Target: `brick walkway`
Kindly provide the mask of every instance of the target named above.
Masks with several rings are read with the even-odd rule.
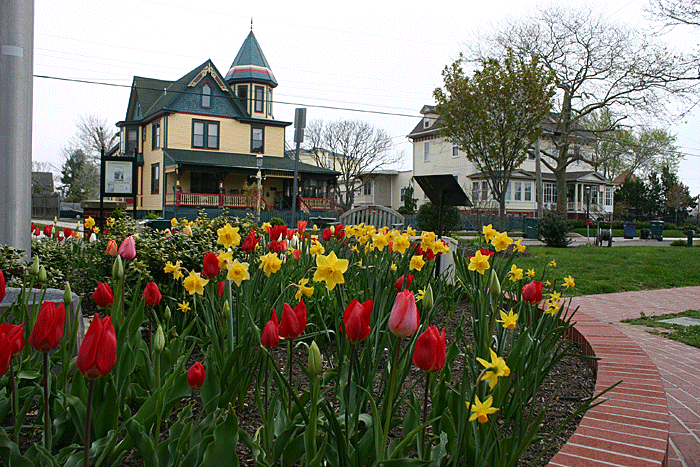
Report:
[[[581,311],[603,322],[612,324],[640,346],[658,368],[666,394],[669,413],[669,440],[668,467],[700,467],[700,349],[682,344],[672,340],[650,334],[619,322],[623,319],[639,317],[642,310],[647,315],[656,315],[684,311],[690,309],[700,309],[700,286],[682,288],[585,296],[574,298],[572,306],[580,306]]]

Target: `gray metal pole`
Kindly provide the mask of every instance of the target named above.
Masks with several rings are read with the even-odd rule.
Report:
[[[34,0],[0,0],[0,91],[0,244],[6,244],[25,251],[26,259],[31,255],[31,236],[29,232],[31,219],[32,118],[33,81]]]
[[[536,192],[537,218],[541,219],[543,216],[543,188],[542,184],[541,163],[540,145],[540,141],[539,136],[535,143],[535,153],[536,175]]]

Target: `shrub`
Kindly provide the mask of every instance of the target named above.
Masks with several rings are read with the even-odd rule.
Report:
[[[282,219],[278,217],[272,217],[269,222],[271,226],[282,225],[286,225],[283,219]]]
[[[685,240],[678,239],[671,242],[670,246],[677,247],[683,247],[687,246],[687,241]]]
[[[552,247],[564,248],[571,242],[567,238],[567,233],[569,230],[566,219],[555,213],[547,213],[541,220],[538,226],[538,232],[547,246]]]
[[[433,231],[438,234],[439,207],[429,202],[420,206],[416,218],[418,229],[424,231]],[[443,235],[448,232],[461,229],[462,223],[460,212],[458,208],[454,206],[445,206],[442,218],[442,232],[439,234]]]

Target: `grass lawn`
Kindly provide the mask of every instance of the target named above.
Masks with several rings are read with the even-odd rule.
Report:
[[[662,335],[671,339],[676,340],[685,344],[700,348],[700,326],[684,326],[676,324],[659,322],[663,320],[680,317],[686,317],[700,319],[700,311],[696,310],[690,310],[683,312],[657,316],[643,316],[639,319],[623,320],[624,322],[636,325],[642,325],[648,327],[647,331],[655,334]]]
[[[700,248],[641,246],[608,248],[592,247],[560,248],[538,247],[529,247],[522,257],[517,258],[515,263],[519,268],[535,270],[537,280],[542,279],[542,274],[548,264],[554,259],[558,267],[546,269],[546,278],[552,282],[561,284],[564,277],[570,275],[575,279],[576,287],[567,291],[567,295],[582,295],[658,289],[700,285]]]

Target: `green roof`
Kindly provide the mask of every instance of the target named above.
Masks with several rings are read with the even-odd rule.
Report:
[[[165,156],[166,166],[182,165],[247,169],[257,171],[256,156],[251,154],[237,153],[231,153],[167,148],[162,150]],[[263,170],[270,170],[286,172],[294,172],[294,161],[286,157],[272,156],[263,156]],[[299,162],[299,173],[311,174],[332,177],[340,176],[339,172],[308,164]]]
[[[246,82],[250,81],[266,83],[275,88],[278,84],[266,59],[259,44],[251,30],[249,34],[241,47],[225,77],[227,82]]]

